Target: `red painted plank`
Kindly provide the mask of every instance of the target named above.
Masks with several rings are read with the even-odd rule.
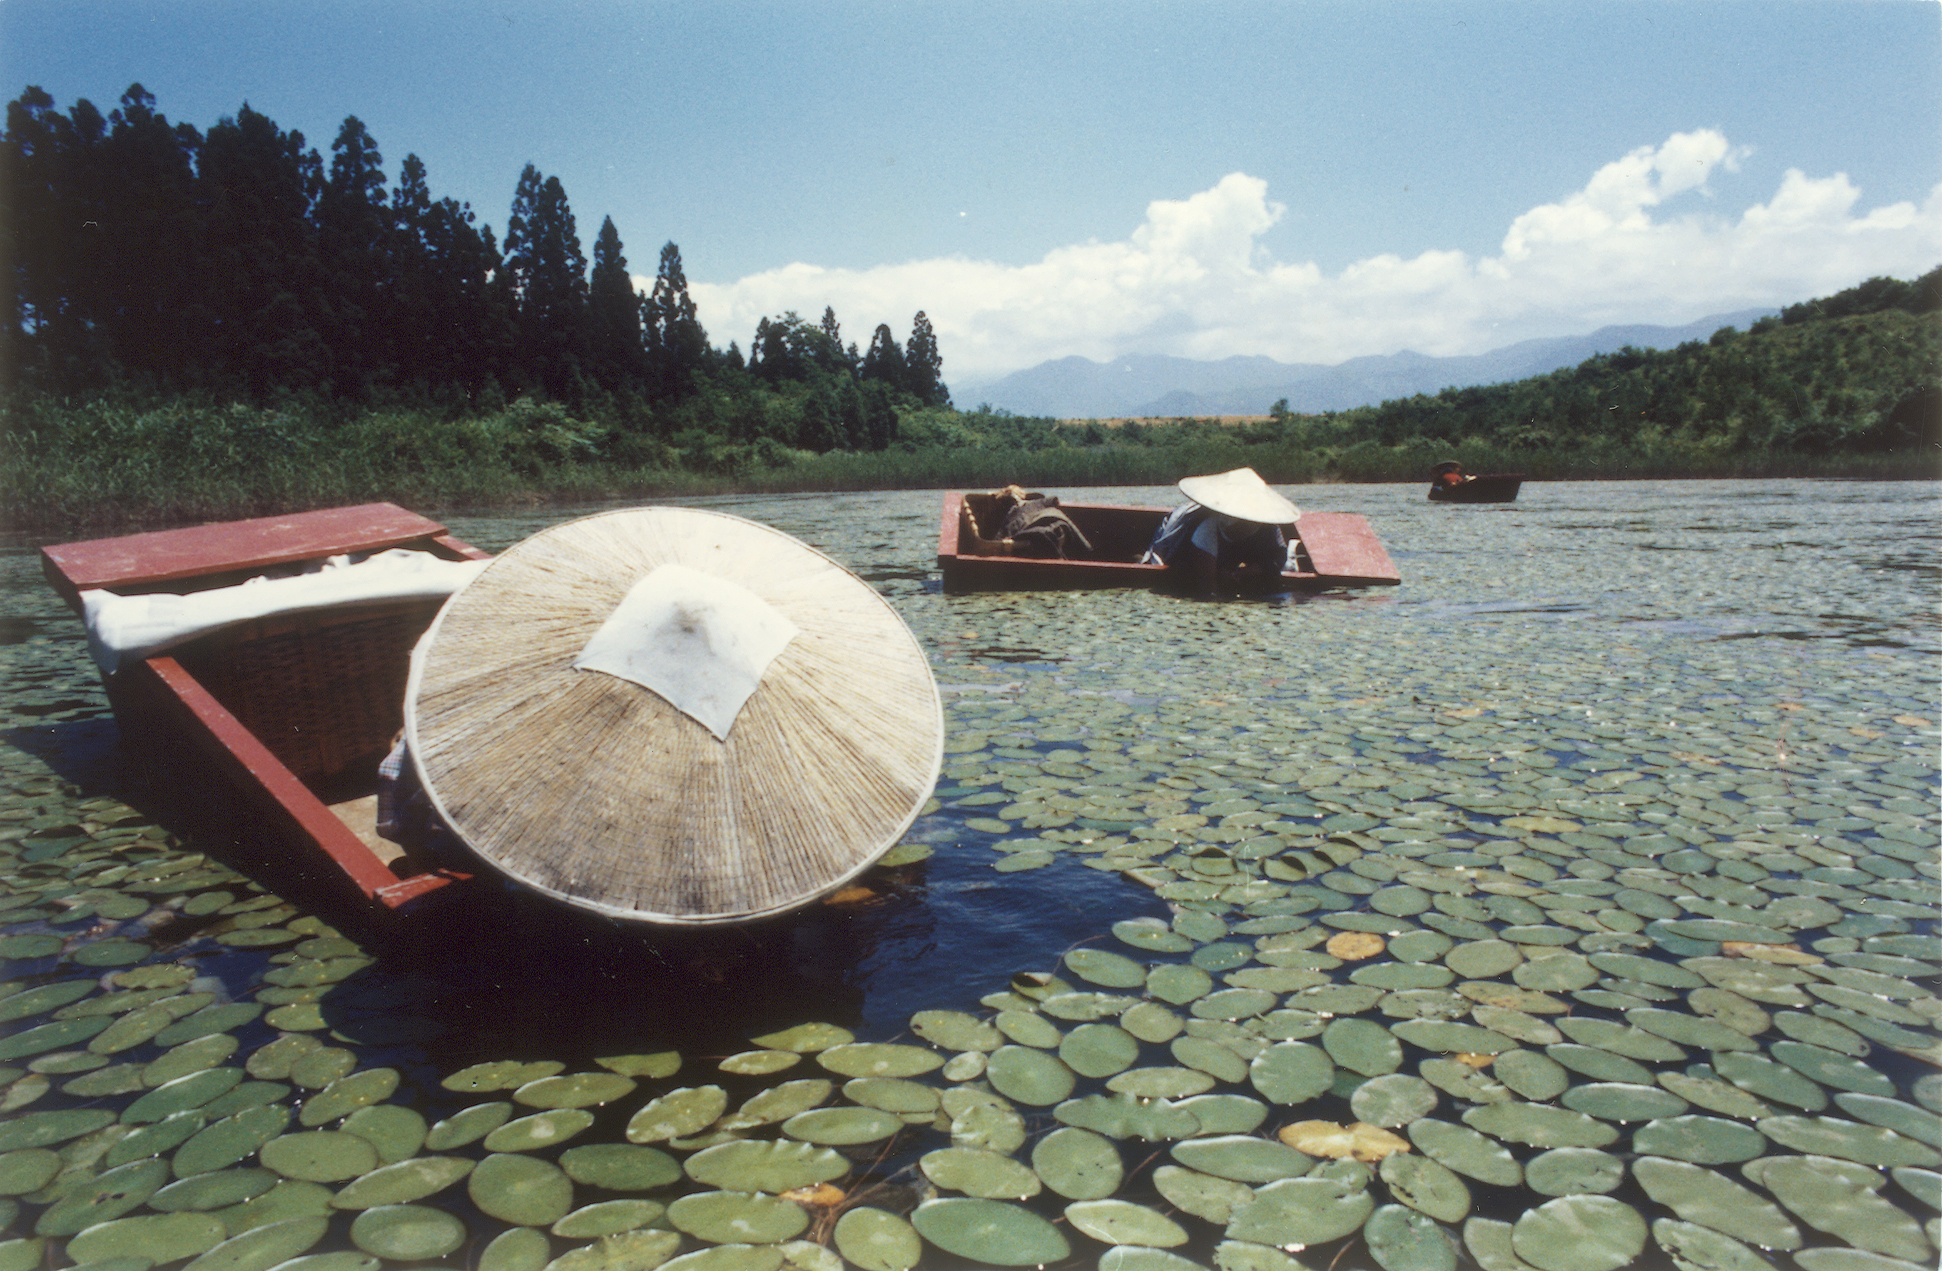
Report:
[[[104,587],[119,590],[155,590],[159,584],[221,572],[258,570],[358,550],[376,550],[439,537],[446,532],[441,524],[387,502],[213,524],[43,547],[43,565],[51,583],[71,602],[79,590]]]
[[[1330,579],[1400,582],[1400,575],[1366,518],[1358,514],[1333,512],[1304,512],[1295,527],[1317,574]]]

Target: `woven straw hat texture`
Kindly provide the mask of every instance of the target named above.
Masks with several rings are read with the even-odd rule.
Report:
[[[1217,513],[1253,523],[1279,525],[1295,522],[1300,514],[1296,505],[1272,488],[1249,466],[1222,473],[1184,478],[1178,484],[1183,494],[1193,501]]]
[[[942,705],[926,656],[896,612],[862,580],[793,537],[741,518],[696,509],[640,508],[602,514],[553,527],[509,548],[447,604],[419,649],[407,702],[408,741],[425,788],[446,821],[478,855],[513,878],[572,904],[616,917],[684,924],[733,922],[792,909],[852,879],[900,840],[933,790],[942,759]],[[801,630],[770,666],[724,742],[648,688],[570,664],[632,586],[656,567],[672,562],[725,578],[755,592]]]

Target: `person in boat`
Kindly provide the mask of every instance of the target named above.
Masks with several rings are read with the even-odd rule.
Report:
[[[1172,510],[1157,529],[1142,560],[1182,573],[1194,589],[1208,595],[1223,588],[1253,585],[1278,579],[1286,564],[1290,544],[1282,528],[1295,522],[1301,513],[1291,501],[1269,487],[1253,469],[1246,467],[1223,473],[1182,479],[1178,486],[1189,501]]]
[[[1439,462],[1433,470],[1433,489],[1440,491],[1452,489],[1475,479],[1472,475],[1465,473],[1461,464],[1453,460]]]
[[[1008,555],[1055,559],[1075,559],[1090,556],[1094,548],[1084,534],[1060,507],[1058,497],[1029,492],[1012,483],[990,494],[985,515],[995,532],[991,538],[984,535],[967,499],[960,509],[961,537],[973,555]]]

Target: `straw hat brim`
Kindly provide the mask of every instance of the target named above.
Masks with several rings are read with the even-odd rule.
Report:
[[[864,581],[797,539],[742,518],[690,508],[639,508],[602,514],[553,527],[506,550],[448,602],[418,648],[407,693],[406,720],[410,752],[426,791],[446,823],[485,862],[544,894],[608,916],[678,924],[728,923],[788,911],[852,880],[900,840],[933,790],[942,762],[942,704],[925,653],[895,611]],[[724,741],[649,689],[604,673],[573,670],[572,661],[636,582],[669,562],[714,574],[753,591],[800,630],[768,667]]]
[[[1177,483],[1183,494],[1192,501],[1217,513],[1253,523],[1277,525],[1292,523],[1300,517],[1299,509],[1287,498],[1270,488],[1252,468],[1245,467],[1218,474],[1188,477]]]

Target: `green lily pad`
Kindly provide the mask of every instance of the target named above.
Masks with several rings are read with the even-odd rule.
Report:
[[[1767,1139],[1754,1128],[1737,1122],[1713,1117],[1689,1114],[1646,1122],[1633,1133],[1633,1150],[1641,1154],[1662,1156],[1702,1165],[1718,1165],[1750,1160],[1767,1150]]]
[[[0,1061],[12,1060],[76,1047],[104,1032],[114,1022],[110,1017],[99,1016],[64,1020],[40,1025],[0,1039]]]
[[[1402,1126],[1427,1115],[1435,1109],[1438,1102],[1437,1092],[1430,1084],[1420,1078],[1398,1073],[1373,1078],[1359,1085],[1350,1097],[1351,1110],[1359,1121],[1386,1128]]]
[[[178,1112],[200,1108],[236,1087],[245,1075],[239,1068],[220,1067],[206,1069],[172,1080],[147,1092],[124,1109],[121,1120],[127,1124],[139,1124],[161,1120]]]
[[[1645,1031],[1679,1044],[1717,1051],[1736,1050],[1758,1050],[1758,1043],[1744,1033],[1716,1019],[1657,1008],[1634,1008],[1625,1012],[1627,1020]]]
[[[1565,1068],[1549,1056],[1530,1050],[1516,1050],[1500,1055],[1491,1066],[1492,1075],[1506,1087],[1527,1100],[1542,1102],[1555,1098],[1570,1085],[1570,1077]]]
[[[662,1217],[666,1207],[658,1201],[628,1198],[596,1202],[569,1212],[550,1227],[551,1233],[565,1239],[592,1240],[638,1229]]]
[[[1517,1159],[1496,1140],[1470,1127],[1424,1117],[1405,1128],[1413,1143],[1431,1158],[1457,1172],[1494,1186],[1517,1186],[1523,1182],[1523,1169]]]
[[[1625,1165],[1620,1158],[1596,1149],[1565,1147],[1543,1152],[1524,1163],[1526,1185],[1540,1194],[1548,1196],[1603,1195],[1616,1190],[1624,1181]]]
[[[1714,1067],[1720,1076],[1753,1095],[1811,1112],[1819,1112],[1827,1106],[1827,1097],[1821,1087],[1792,1068],[1762,1056],[1735,1052],[1724,1052],[1714,1057]]]
[[[697,1182],[726,1191],[779,1193],[841,1177],[851,1169],[848,1160],[835,1150],[805,1142],[778,1140],[740,1140],[716,1144],[690,1156],[685,1163],[686,1173]]]
[[[767,1075],[785,1070],[800,1063],[802,1057],[795,1052],[771,1049],[743,1051],[723,1059],[718,1066],[720,1071],[737,1075]]]
[[[1001,1045],[1003,1038],[994,1025],[962,1011],[944,1010],[919,1011],[911,1020],[911,1032],[938,1046],[954,1051],[990,1052]]]
[[[1172,1164],[1163,1164],[1154,1169],[1152,1179],[1161,1196],[1178,1209],[1212,1223],[1225,1225],[1240,1207],[1252,1201],[1254,1192],[1246,1184],[1233,1180],[1219,1178]]]
[[[487,1244],[479,1255],[477,1271],[543,1271],[551,1260],[551,1243],[544,1232],[531,1227],[512,1227],[502,1232]],[[676,1233],[662,1233],[672,1238],[673,1246],[661,1252],[663,1259],[678,1246],[680,1238]],[[599,1246],[582,1246],[585,1251]]]
[[[1426,1050],[1442,1053],[1497,1054],[1516,1048],[1516,1042],[1503,1035],[1477,1025],[1443,1020],[1417,1019],[1400,1021],[1391,1030],[1401,1039]]]
[[[759,1193],[708,1191],[683,1195],[668,1205],[667,1220],[676,1228],[702,1240],[724,1245],[742,1243],[766,1245],[794,1238],[808,1226],[809,1216],[801,1207],[776,1197]]]
[[[1742,1168],[1748,1179],[1771,1193],[1801,1221],[1850,1245],[1882,1256],[1920,1262],[1932,1258],[1932,1248],[1915,1219],[1877,1193],[1887,1182],[1886,1176],[1873,1167],[1817,1156],[1791,1155],[1760,1158]]]
[[[844,1146],[876,1142],[892,1137],[905,1126],[903,1119],[896,1114],[868,1107],[844,1106],[813,1109],[796,1114],[783,1122],[783,1132],[793,1138],[816,1144]]]
[[[613,1191],[647,1191],[671,1184],[682,1177],[681,1163],[665,1152],[651,1147],[615,1143],[585,1145],[568,1149],[560,1155],[559,1164],[571,1179],[581,1184]]]
[[[378,1207],[360,1212],[351,1224],[349,1236],[357,1248],[375,1256],[394,1261],[415,1262],[446,1256],[464,1243],[466,1228],[458,1218],[442,1210],[428,1206],[408,1204]]]
[[[1674,1072],[1655,1073],[1656,1081],[1668,1090],[1693,1104],[1712,1112],[1731,1117],[1751,1120],[1771,1114],[1772,1109],[1744,1090],[1709,1075]]]
[[[436,1194],[469,1175],[474,1163],[464,1158],[445,1156],[423,1156],[384,1165],[356,1178],[337,1193],[332,1202],[334,1207],[342,1209],[365,1209],[416,1201]]]
[[[43,1147],[14,1149],[0,1154],[0,1196],[15,1196],[38,1190],[53,1178],[63,1165],[59,1153]]]
[[[1174,1100],[1174,1107],[1189,1114],[1198,1122],[1200,1135],[1251,1134],[1268,1118],[1269,1108],[1259,1100],[1240,1093],[1215,1092]]]
[[[818,1062],[830,1071],[846,1077],[872,1076],[909,1077],[932,1071],[943,1064],[944,1058],[937,1053],[925,1048],[894,1043],[847,1043],[818,1052]]]
[[[198,1256],[216,1247],[229,1237],[223,1223],[211,1213],[181,1212],[118,1218],[93,1225],[67,1241],[66,1254],[77,1266],[124,1257],[140,1257],[157,1264]]]
[[[1659,1246],[1672,1258],[1674,1265],[1683,1271],[1772,1271],[1772,1263],[1731,1236],[1707,1227],[1675,1219],[1659,1218],[1652,1223],[1652,1233]]]
[[[1785,1040],[1774,1043],[1769,1052],[1773,1058],[1823,1086],[1891,1098],[1896,1092],[1893,1081],[1862,1060],[1804,1042]]]
[[[171,1159],[175,1176],[184,1177],[225,1167],[245,1159],[282,1133],[290,1121],[289,1108],[279,1105],[260,1105],[208,1125],[182,1144]]]
[[[15,993],[0,999],[0,1024],[51,1012],[86,997],[99,987],[95,980],[86,978],[58,981]]]
[[[265,1166],[286,1177],[315,1182],[332,1182],[354,1178],[372,1171],[378,1164],[376,1149],[366,1139],[341,1131],[307,1131],[276,1138],[262,1145],[260,1155]]]
[[[1041,1180],[1032,1170],[1008,1155],[977,1148],[949,1147],[928,1152],[918,1161],[923,1173],[937,1187],[975,1197],[998,1200],[1023,1200],[1035,1195],[1042,1189]]]
[[[986,1078],[998,1092],[1015,1101],[1033,1106],[1049,1106],[1059,1103],[1071,1094],[1075,1084],[1075,1074],[1056,1055],[1027,1046],[1007,1045],[992,1053],[986,1068]]]
[[[1575,1086],[1565,1092],[1561,1101],[1565,1107],[1605,1120],[1621,1123],[1676,1116],[1687,1111],[1687,1101],[1668,1090],[1660,1087],[1625,1083],[1600,1082]]]
[[[471,1106],[441,1120],[430,1127],[423,1146],[434,1152],[443,1152],[481,1139],[507,1122],[513,1110],[511,1102],[498,1101]]]
[[[1843,1092],[1834,1096],[1836,1104],[1858,1120],[1886,1128],[1934,1147],[1942,1147],[1942,1116],[1896,1099],[1852,1092]]]
[[[573,1138],[593,1124],[596,1115],[582,1108],[558,1108],[510,1120],[484,1136],[484,1146],[488,1152],[526,1152],[550,1149]]]
[[[1147,967],[1123,955],[1107,950],[1079,947],[1068,952],[1064,958],[1065,966],[1080,978],[1103,987],[1123,989],[1141,987],[1147,980]]]
[[[1249,1078],[1255,1089],[1272,1103],[1291,1106],[1313,1099],[1329,1089],[1335,1079],[1335,1064],[1325,1050],[1302,1041],[1278,1042],[1260,1053],[1251,1063]]]
[[[1455,1172],[1431,1157],[1398,1151],[1385,1156],[1378,1164],[1378,1173],[1394,1198],[1416,1211],[1440,1222],[1458,1224],[1469,1214],[1472,1200],[1468,1187]]]
[[[1284,1177],[1256,1188],[1254,1199],[1237,1210],[1224,1231],[1228,1239],[1280,1246],[1320,1244],[1358,1231],[1375,1208],[1368,1190],[1336,1177]]]
[[[1173,1144],[1169,1153],[1178,1164],[1198,1172],[1243,1183],[1258,1184],[1301,1177],[1314,1167],[1315,1159],[1276,1140],[1235,1135],[1191,1139]]]
[[[116,1120],[116,1114],[109,1110],[83,1108],[28,1113],[0,1123],[0,1151],[54,1146],[96,1131]]]
[[[1567,1042],[1546,1046],[1544,1055],[1562,1066],[1596,1081],[1641,1085],[1650,1084],[1654,1079],[1653,1072],[1635,1060],[1594,1047]]]
[[[1113,1195],[1124,1178],[1124,1166],[1117,1147],[1106,1136],[1072,1126],[1062,1126],[1039,1140],[1032,1152],[1032,1168],[1047,1187],[1070,1200],[1094,1200]]]
[[[1653,1201],[1665,1206],[1681,1219],[1769,1249],[1794,1250],[1803,1242],[1799,1230],[1775,1204],[1717,1171],[1686,1162],[1653,1156],[1642,1156],[1633,1162],[1633,1174]]]
[[[1095,1022],[1078,1025],[1058,1043],[1058,1053],[1060,1060],[1072,1071],[1083,1077],[1106,1078],[1125,1070],[1138,1058],[1140,1051],[1139,1038],[1119,1025]]]
[[[396,1092],[401,1080],[399,1072],[395,1068],[381,1067],[359,1071],[333,1081],[304,1103],[299,1113],[299,1122],[307,1127],[322,1126],[367,1106],[383,1102]]]
[[[853,1042],[854,1034],[833,1024],[815,1021],[749,1039],[758,1046],[806,1054],[815,1053]]]
[[[1331,1021],[1322,1032],[1322,1046],[1336,1065],[1363,1076],[1375,1077],[1396,1072],[1402,1064],[1403,1052],[1401,1044],[1390,1030],[1374,1020],[1352,1017]]]
[[[693,1136],[720,1118],[727,1108],[727,1093],[717,1085],[678,1088],[652,1099],[633,1115],[626,1128],[625,1136],[632,1143],[646,1143]]]
[[[480,1160],[467,1179],[468,1195],[483,1213],[515,1226],[549,1226],[570,1211],[572,1198],[572,1182],[557,1165],[525,1154],[494,1153]]]
[[[1075,1229],[1092,1238],[1108,1244],[1144,1247],[1167,1248],[1186,1243],[1189,1237],[1186,1229],[1154,1209],[1121,1199],[1074,1200],[1066,1206],[1065,1216]]]
[[[303,1254],[322,1240],[330,1221],[322,1216],[291,1219],[247,1230],[224,1241],[191,1261],[183,1271],[266,1271]]]
[[[1094,1094],[1067,1101],[1054,1108],[1053,1115],[1062,1124],[1091,1130],[1112,1139],[1138,1139],[1155,1142],[1186,1138],[1198,1132],[1200,1125],[1193,1115],[1171,1101],[1163,1099],[1142,1099],[1127,1095]]]
[[[1942,1155],[1934,1148],[1885,1128],[1826,1116],[1813,1118],[1791,1115],[1766,1118],[1757,1123],[1759,1132],[1774,1142],[1797,1151],[1883,1167],[1906,1166],[1932,1167],[1942,1163]]]
[[[1363,1237],[1372,1255],[1385,1271],[1454,1271],[1459,1262],[1456,1245],[1436,1221],[1413,1209],[1394,1204],[1377,1207],[1363,1227]]]
[[[1547,1105],[1502,1103],[1473,1107],[1464,1113],[1463,1120],[1466,1125],[1490,1137],[1542,1148],[1563,1147],[1604,1147],[1620,1137],[1616,1128],[1580,1112]]]
[[[526,1062],[503,1060],[476,1064],[460,1070],[443,1079],[441,1084],[445,1089],[461,1093],[514,1089],[536,1080],[563,1072],[565,1064],[554,1061],[534,1061]]]
[[[859,1206],[844,1211],[833,1229],[834,1245],[844,1261],[865,1271],[909,1271],[918,1265],[922,1255],[922,1241],[916,1229],[902,1217],[884,1210],[866,1206]]]
[[[789,1080],[757,1092],[740,1107],[720,1120],[720,1128],[731,1131],[784,1122],[797,1115],[823,1104],[834,1090],[834,1084],[824,1078]],[[881,1078],[856,1078],[846,1085],[846,1090],[861,1083],[896,1083],[925,1090],[933,1107],[936,1103],[936,1092],[903,1079]],[[855,1100],[871,1107],[864,1098]]]
[[[550,1109],[586,1108],[605,1104],[626,1096],[636,1088],[635,1080],[609,1071],[543,1077],[517,1087],[511,1096],[514,1102],[535,1108]]]
[[[1606,1196],[1564,1196],[1527,1211],[1513,1225],[1511,1244],[1516,1255],[1543,1271],[1614,1271],[1632,1263],[1644,1250],[1648,1236],[1647,1222],[1634,1208]]]
[[[217,1210],[240,1204],[270,1191],[281,1179],[272,1171],[260,1168],[232,1168],[192,1176],[166,1185],[149,1198],[148,1207],[164,1212]]]
[[[155,1159],[134,1162],[112,1169],[70,1191],[41,1213],[34,1225],[34,1235],[51,1237],[72,1236],[96,1224],[119,1218],[141,1207],[168,1181],[169,1171],[166,1161]]]
[[[673,1076],[683,1061],[678,1051],[641,1053],[596,1057],[595,1062],[598,1066],[624,1076],[657,1080]],[[780,1050],[789,1047],[775,1046]]]
[[[1072,1247],[1058,1228],[1039,1215],[1012,1203],[964,1196],[923,1202],[912,1214],[911,1223],[924,1238],[946,1252],[988,1266],[1027,1266],[1060,1261],[1069,1256]]]
[[[1202,1070],[1175,1066],[1154,1066],[1128,1069],[1108,1079],[1107,1088],[1112,1092],[1145,1099],[1181,1099],[1207,1092],[1215,1083],[1215,1078]]]
[[[1179,1006],[1199,999],[1212,990],[1214,983],[1212,976],[1205,969],[1188,964],[1162,964],[1151,971],[1146,980],[1147,991],[1160,1001]]]
[[[347,1118],[341,1128],[370,1142],[377,1149],[379,1161],[384,1164],[396,1163],[414,1157],[424,1145],[428,1132],[424,1117],[414,1109],[395,1104],[378,1104],[361,1109]]]

